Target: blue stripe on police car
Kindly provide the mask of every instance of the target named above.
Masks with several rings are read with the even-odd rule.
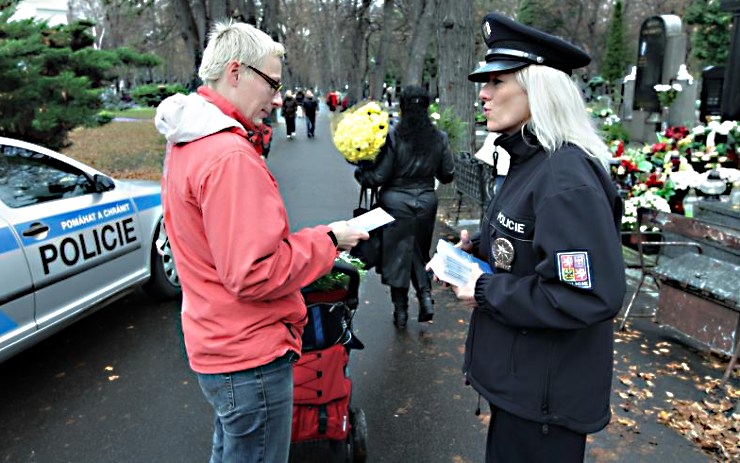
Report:
[[[124,217],[133,215],[134,211],[132,200],[124,200],[97,206],[39,219],[19,224],[14,227],[21,238],[24,246],[37,244],[55,239],[73,232],[99,226],[104,223],[113,221]],[[37,237],[23,237],[23,232],[33,224],[41,221],[50,228],[48,232],[41,240]]]
[[[16,323],[2,312],[0,312],[0,335],[17,327],[19,325]]]
[[[136,206],[137,210],[141,211],[152,208],[157,207],[161,205],[161,197],[159,193],[143,196],[133,198],[134,202]]]
[[[6,226],[2,226],[0,229],[0,254],[1,254],[18,249],[19,245],[12,232],[10,228]]]

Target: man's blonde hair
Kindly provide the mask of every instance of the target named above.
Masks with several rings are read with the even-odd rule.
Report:
[[[598,132],[592,119],[588,113],[580,91],[568,75],[558,70],[543,65],[529,65],[515,73],[517,81],[527,94],[530,107],[531,118],[527,124],[545,150],[550,153],[567,143],[577,146],[596,159],[606,168],[611,154]]]
[[[208,43],[204,51],[198,74],[205,84],[210,86],[221,78],[228,63],[234,59],[241,63],[259,68],[265,58],[269,56],[283,57],[285,53],[284,46],[274,40],[264,32],[251,25],[244,23],[230,21],[216,23],[209,34]]]

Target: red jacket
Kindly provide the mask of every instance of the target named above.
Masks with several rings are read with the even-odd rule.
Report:
[[[165,211],[165,223],[183,290],[182,321],[185,343],[191,367],[196,372],[209,374],[239,371],[266,364],[290,350],[300,353],[302,331],[306,321],[306,310],[300,289],[329,271],[336,256],[336,250],[328,234],[329,226],[319,226],[290,233],[288,217],[276,182],[247,136],[254,128],[231,104],[210,89],[202,87],[197,94],[176,96],[164,101],[158,109],[155,124],[168,138],[168,149],[162,183],[162,200]]]

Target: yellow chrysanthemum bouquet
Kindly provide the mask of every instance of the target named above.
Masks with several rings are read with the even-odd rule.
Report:
[[[333,125],[333,141],[336,147],[348,162],[356,164],[366,161],[374,161],[380,149],[384,145],[389,126],[389,114],[381,109],[380,105],[373,101],[361,103],[341,113]]]

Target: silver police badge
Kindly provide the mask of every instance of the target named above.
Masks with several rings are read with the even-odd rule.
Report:
[[[495,267],[507,271],[511,271],[511,263],[513,262],[515,255],[514,245],[507,239],[499,237],[495,239],[491,247],[492,252],[495,262]]]

